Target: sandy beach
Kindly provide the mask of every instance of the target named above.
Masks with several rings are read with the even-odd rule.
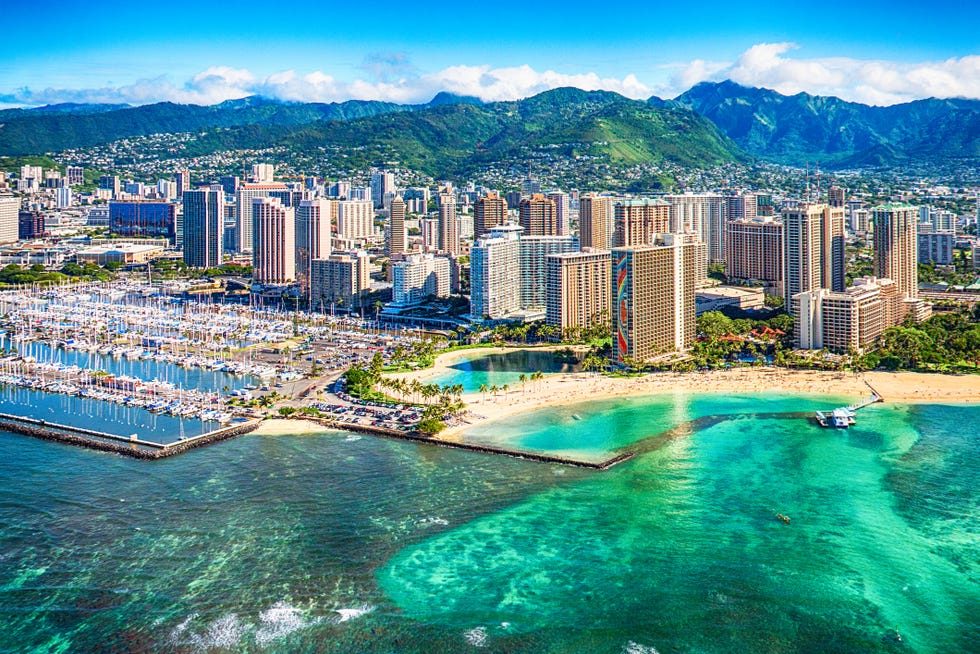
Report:
[[[694,373],[653,373],[640,376],[615,378],[589,373],[551,374],[536,382],[517,385],[507,393],[490,394],[470,393],[463,396],[469,412],[459,423],[451,426],[439,435],[440,439],[459,440],[461,433],[476,425],[535,409],[584,401],[624,396],[681,392],[688,393],[742,393],[819,394],[865,398],[875,389],[887,402],[908,403],[935,403],[980,402],[980,376],[877,372],[862,373],[814,371],[745,367]],[[403,378],[425,380],[441,374],[452,364],[462,358],[513,351],[522,348],[496,348],[490,349],[456,351],[439,356],[431,369],[396,375]]]
[[[338,431],[308,420],[296,419],[271,418],[261,422],[260,426],[251,434],[265,436],[298,435],[306,435],[327,433]]]

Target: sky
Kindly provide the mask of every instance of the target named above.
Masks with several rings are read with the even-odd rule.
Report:
[[[980,97],[980,2],[827,0],[804,5],[766,0],[750,3],[732,1],[584,3],[573,1],[466,3],[454,4],[376,0],[366,3],[302,0],[290,3],[171,0],[165,3],[138,3],[107,0],[95,4],[52,0],[44,4],[12,2],[1,12],[7,28],[0,42],[0,106],[33,106],[66,102],[147,104],[162,101],[209,104],[256,94],[283,100],[331,102],[358,99],[416,103],[428,101],[441,90],[491,101],[517,99],[559,86],[612,90],[633,98],[674,97],[699,82],[730,79],[747,86],[759,86],[790,94],[802,91],[876,105],[888,105],[926,97]]]

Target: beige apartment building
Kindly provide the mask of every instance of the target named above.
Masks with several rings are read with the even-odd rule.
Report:
[[[597,324],[610,324],[612,291],[611,278],[611,253],[607,250],[588,250],[547,255],[547,280],[546,323],[563,329],[584,328]]]

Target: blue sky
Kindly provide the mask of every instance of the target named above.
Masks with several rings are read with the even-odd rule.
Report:
[[[830,0],[805,6],[784,2],[612,3],[504,2],[451,5],[427,2],[314,3],[200,2],[133,3],[110,0],[95,4],[54,0],[45,4],[13,2],[2,11],[7,28],[0,42],[0,104],[39,104],[61,101],[111,101],[137,103],[165,100],[205,103],[256,93],[294,100],[342,100],[352,98],[423,101],[439,90],[469,92],[489,100],[517,97],[560,85],[607,88],[635,97],[676,95],[698,81],[729,78],[790,93],[802,90],[883,105],[929,95],[980,97],[980,6],[971,2],[866,2]]]

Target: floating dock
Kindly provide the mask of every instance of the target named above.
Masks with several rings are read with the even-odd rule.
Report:
[[[823,427],[828,428],[845,429],[856,423],[855,415],[857,411],[874,403],[883,402],[883,398],[875,389],[865,382],[872,391],[872,394],[869,399],[844,407],[836,408],[829,412],[820,411],[816,411],[814,416],[818,424]]]

